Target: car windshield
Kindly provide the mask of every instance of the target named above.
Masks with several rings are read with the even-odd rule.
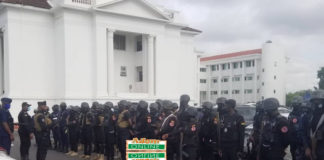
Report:
[[[253,121],[253,120],[255,113],[255,108],[251,107],[247,107],[243,106],[241,107],[237,107],[236,109],[238,113],[244,117],[245,121]]]
[[[280,108],[278,109],[280,113],[290,113],[290,111],[288,109],[284,108]]]

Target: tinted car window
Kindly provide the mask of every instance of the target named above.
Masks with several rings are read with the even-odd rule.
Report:
[[[240,106],[236,108],[237,112],[244,117],[244,118],[246,122],[253,121],[253,120],[255,113],[255,108],[252,107]]]

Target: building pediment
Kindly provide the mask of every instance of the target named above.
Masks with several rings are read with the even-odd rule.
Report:
[[[163,20],[169,20],[169,17],[166,15],[159,9],[154,6],[148,2],[144,0],[112,0],[110,1],[102,4],[98,4],[96,7],[97,10],[103,11],[125,15],[140,17],[152,19]]]

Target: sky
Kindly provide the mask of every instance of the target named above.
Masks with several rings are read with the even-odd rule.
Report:
[[[292,92],[307,89],[312,89],[318,85],[317,72],[324,64],[324,0],[225,0],[151,0],[155,4],[162,5],[167,8],[179,11],[185,23],[192,27],[203,31],[202,34],[196,37],[195,42],[196,49],[200,51],[204,51],[206,55],[213,55],[230,52],[261,48],[263,43],[269,40],[280,45],[286,51],[286,55],[289,60],[287,63],[286,86],[287,92]]]

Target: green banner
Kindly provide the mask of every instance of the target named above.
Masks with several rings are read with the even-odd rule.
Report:
[[[128,150],[163,150],[165,149],[165,145],[161,144],[163,145],[159,144],[129,144],[128,146]]]
[[[166,154],[164,153],[128,153],[128,158],[131,159],[151,159],[162,158],[166,158]]]

